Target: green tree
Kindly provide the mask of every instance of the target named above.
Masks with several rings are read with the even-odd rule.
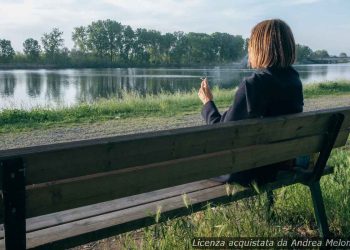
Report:
[[[211,35],[213,40],[214,45],[213,49],[216,57],[216,61],[221,63],[239,60],[244,56],[244,51],[245,41],[241,36],[237,36],[231,35],[227,33],[222,33],[216,32]]]
[[[79,26],[81,27],[75,27],[72,33],[72,39],[74,43],[74,49],[83,53],[84,54],[88,52],[88,45],[87,32],[85,27],[83,26]]]
[[[50,33],[44,33],[42,38],[41,39],[45,53],[46,57],[52,62],[55,62],[56,57],[60,54],[63,48],[64,44],[64,39],[62,38],[63,32],[61,32],[58,28],[54,28]]]
[[[325,50],[317,50],[312,53],[312,58],[319,59],[324,58],[328,58],[329,56],[328,52]]]
[[[171,63],[179,65],[184,64],[188,64],[189,58],[190,57],[189,42],[185,33],[181,31],[178,31],[173,33],[175,39],[173,48],[170,50],[169,54]]]
[[[15,52],[11,44],[11,41],[9,40],[4,39],[0,39],[0,61],[5,63],[8,62],[12,61],[13,58],[15,54]]]
[[[297,44],[296,47],[296,61],[299,62],[307,62],[311,57],[313,53],[313,51],[308,46]]]
[[[189,47],[190,54],[188,59],[189,59],[188,63],[190,64],[194,64],[201,63],[199,64],[214,62],[215,60],[215,55],[214,44],[212,39],[210,35],[203,33],[198,33],[190,32],[187,36]]]
[[[138,64],[139,65],[146,65],[150,63],[151,43],[149,34],[150,34],[147,29],[139,28],[135,31],[135,40],[134,44],[133,49],[135,53],[134,58],[134,63]]]
[[[97,22],[93,22],[88,26],[87,31],[88,43],[88,48],[100,57],[108,56],[111,63],[115,61],[117,57],[123,49],[122,43],[123,27],[120,23],[109,19],[105,20],[98,20]]]
[[[124,63],[129,64],[132,59],[133,55],[133,49],[134,45],[135,33],[131,27],[129,26],[123,26],[122,36],[122,40],[121,41],[122,47],[120,53],[121,59],[123,62]]]
[[[177,39],[175,35],[171,33],[167,33],[163,35],[162,34],[160,41],[160,51],[162,58],[162,62],[166,64],[171,64],[171,54],[172,50],[174,50],[176,42]]]
[[[27,57],[30,61],[35,62],[39,59],[41,51],[41,46],[40,46],[38,41],[32,38],[29,38],[25,40],[23,44],[23,51]]]
[[[347,57],[347,54],[345,52],[341,52],[339,55],[339,57]]]

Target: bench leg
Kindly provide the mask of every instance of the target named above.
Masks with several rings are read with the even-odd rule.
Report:
[[[317,181],[310,183],[309,186],[311,193],[314,209],[317,224],[319,228],[320,236],[324,238],[329,237],[330,237],[330,233],[326,215],[325,210],[322,194],[319,181]]]
[[[272,211],[275,202],[274,197],[273,191],[272,190],[268,190],[266,193],[267,199],[267,208],[266,206],[267,212],[266,210],[267,214],[267,217],[269,221],[273,220],[274,219],[274,215],[273,210]]]
[[[26,235],[25,212],[25,176],[24,167],[22,159],[10,159],[12,160],[7,160],[0,163],[2,170],[3,185],[2,190],[3,190],[4,210],[4,219],[5,241],[5,245],[7,250],[19,250],[26,249]]]

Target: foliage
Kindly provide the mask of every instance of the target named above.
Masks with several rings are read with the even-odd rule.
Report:
[[[302,63],[307,62],[310,58],[313,53],[312,49],[307,46],[302,45],[298,44],[296,46],[296,54],[297,58],[296,61]]]
[[[29,38],[24,41],[23,46],[24,49],[23,50],[25,54],[29,60],[35,62],[39,59],[41,51],[41,46],[40,46],[38,41],[32,38]]]
[[[29,38],[23,42],[23,46],[24,56],[19,56],[13,61],[14,51],[6,54],[6,62],[15,63],[20,63],[22,58],[24,63],[39,63],[58,66],[73,67],[107,67],[130,66],[154,66],[159,65],[170,66],[227,63],[240,60],[247,54],[246,41],[240,36],[217,32],[210,34],[190,32],[186,33],[179,31],[171,33],[162,33],[156,30],[152,30],[141,28],[133,29],[129,26],[125,25],[113,20],[108,19],[95,21],[86,26],[74,27],[72,34],[72,39],[74,46],[72,50],[68,50],[64,45],[63,32],[56,28],[52,29],[50,33],[44,33],[41,39],[42,47],[36,40]]]
[[[313,52],[311,56],[312,58],[319,59],[326,58],[330,57],[327,51],[325,50],[317,50]]]
[[[13,48],[12,49],[11,41],[4,39],[0,39],[0,62],[8,62],[12,60],[15,54],[15,52]]]
[[[64,39],[62,38],[63,32],[58,29],[59,28],[55,28],[49,33],[44,33],[41,39],[46,58],[50,63],[54,63],[56,61],[56,57],[62,52],[64,43]]]

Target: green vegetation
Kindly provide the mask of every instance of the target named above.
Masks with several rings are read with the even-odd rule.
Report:
[[[187,113],[198,113],[202,106],[197,95],[197,90],[187,93],[176,92],[178,93],[163,93],[156,95],[150,95],[143,97],[137,94],[124,92],[122,99],[103,99],[91,104],[84,103],[76,106],[56,109],[50,109],[38,108],[30,111],[20,110],[4,110],[0,112],[0,132],[24,130],[85,122],[94,122],[115,119],[131,118],[150,117],[167,117],[177,115],[183,115]],[[332,82],[307,85],[304,89],[304,94],[305,98],[310,98],[328,95],[350,94],[350,82],[342,81],[344,82]],[[232,104],[235,89],[225,89],[213,88],[215,103],[220,107],[225,108]]]
[[[305,98],[316,97],[327,95],[340,95],[344,93],[350,93],[350,83],[346,81],[339,81],[335,82],[334,81],[330,82],[320,83],[311,84],[307,85],[304,89],[304,96]]]
[[[267,201],[266,196],[262,195],[232,203],[226,206],[221,206],[214,208],[208,206],[206,210],[187,216],[154,225],[146,228],[135,237],[135,231],[115,237],[114,244],[118,245],[120,249],[190,249],[191,241],[193,237],[306,237],[317,237],[318,233],[314,217],[311,197],[308,188],[300,184],[275,190],[275,203],[272,209],[272,213],[267,213]],[[345,238],[350,236],[350,204],[349,200],[350,194],[350,168],[349,145],[333,151],[329,164],[335,167],[335,173],[322,178],[321,183],[330,229],[335,236]],[[103,241],[98,249],[103,249]]]
[[[23,43],[23,52],[14,52],[10,40],[0,39],[0,68],[26,68],[59,67],[63,68],[72,67],[107,67],[179,66],[219,64],[223,64],[242,60],[247,54],[247,44],[248,40],[239,35],[217,32],[211,34],[190,32],[185,33],[181,31],[163,34],[156,30],[150,30],[142,28],[133,29],[128,25],[124,25],[114,20],[97,20],[86,26],[74,27],[72,34],[73,48],[69,49],[64,45],[63,32],[57,28],[53,28],[50,32],[43,34],[39,41],[33,38],[27,38]],[[330,56],[326,50],[313,50],[307,46],[297,44],[297,62],[302,63],[316,62]],[[346,53],[342,52],[337,58],[339,62],[348,62]]]
[[[23,53],[19,52],[15,53],[9,40],[0,40],[0,62],[4,68],[6,65],[34,67],[36,65],[52,67],[103,67],[154,66],[158,65],[165,66],[211,64],[226,63],[241,60],[246,54],[246,41],[239,35],[233,35],[226,33],[216,32],[212,34],[198,33],[191,32],[187,33],[180,31],[163,34],[156,30],[149,30],[142,28],[138,28],[134,30],[129,26],[125,25],[113,20],[108,19],[95,21],[86,26],[75,27],[72,34],[72,39],[74,43],[74,48],[70,50],[64,46],[63,32],[56,28],[52,29],[50,33],[44,33],[41,39],[41,46],[37,40],[30,38],[26,39],[23,44]]]

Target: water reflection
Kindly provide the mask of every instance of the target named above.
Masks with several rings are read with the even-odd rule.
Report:
[[[7,72],[1,76],[0,81],[0,92],[1,96],[13,96],[14,94],[16,84],[15,77],[13,73],[7,73]]]
[[[163,68],[141,69],[137,68],[119,69],[94,69],[40,70],[12,70],[0,71],[0,110],[6,108],[17,108],[28,109],[39,106],[53,107],[74,105],[80,102],[91,102],[100,98],[121,97],[123,92],[128,91],[133,91],[142,95],[149,94],[156,94],[163,91],[170,92],[186,92],[198,88],[200,84],[200,77],[208,76],[211,86],[219,86],[222,88],[230,88],[238,85],[242,78],[251,74],[252,70],[239,68],[234,66],[190,68]],[[299,73],[304,83],[341,79],[350,79],[350,64],[338,64],[334,65],[301,65],[295,66]]]
[[[53,73],[49,73],[46,77],[46,83],[47,87],[46,92],[46,97],[49,99],[51,99],[57,102],[59,99],[61,95],[61,88],[63,83],[61,81],[62,74]]]
[[[39,73],[28,73],[27,75],[27,79],[26,83],[27,87],[27,93],[29,97],[35,98],[39,96],[40,96],[42,90],[43,84],[42,78]]]

